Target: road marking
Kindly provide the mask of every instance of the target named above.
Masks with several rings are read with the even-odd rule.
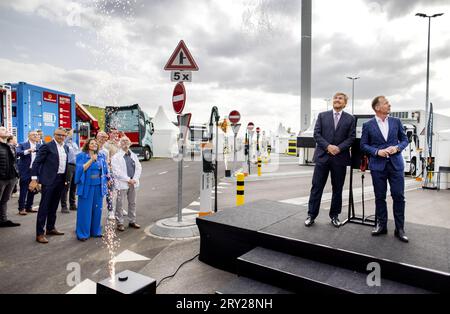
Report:
[[[89,279],[86,279],[65,294],[96,294],[96,283],[93,281]]]
[[[97,269],[92,275],[94,276],[99,273],[101,269]]]
[[[186,165],[185,167],[184,165],[184,168],[188,168],[189,166],[190,165]]]
[[[162,175],[168,173],[168,171],[165,171],[160,173],[157,175]]]
[[[195,201],[194,201],[188,206],[198,206],[201,204],[199,202]]]
[[[230,186],[231,184],[226,182],[222,182],[217,185],[219,186]]]
[[[115,263],[124,262],[142,261],[146,261],[150,260],[150,259],[142,255],[136,253],[130,250],[125,250],[114,258]]]
[[[195,214],[199,212],[199,210],[195,210],[187,208],[184,208],[182,211],[183,214],[191,214],[195,213]]]

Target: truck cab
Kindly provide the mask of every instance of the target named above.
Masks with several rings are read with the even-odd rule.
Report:
[[[138,104],[136,104],[129,106],[107,106],[105,109],[105,131],[109,133],[112,129],[116,129],[128,137],[132,143],[131,150],[146,161],[151,159],[153,155],[153,147],[152,136],[154,132],[154,126],[147,114],[142,110]]]

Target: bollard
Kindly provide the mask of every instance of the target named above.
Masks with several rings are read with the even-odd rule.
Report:
[[[244,191],[244,179],[245,177],[243,173],[238,173],[236,176],[237,179],[236,184],[236,206],[240,206],[244,204],[245,200]]]
[[[261,172],[262,169],[260,168],[262,167],[261,162],[261,157],[258,157],[258,162],[257,160],[258,166],[258,176],[261,176],[262,173]]]

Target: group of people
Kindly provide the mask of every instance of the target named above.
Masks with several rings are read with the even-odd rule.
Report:
[[[42,142],[42,136],[36,131],[30,131],[26,142],[18,144],[7,143],[11,136],[5,127],[0,127],[0,227],[15,227],[21,225],[7,219],[7,204],[18,181],[20,191],[18,205],[19,216],[37,212],[36,227],[36,241],[40,243],[49,243],[47,236],[65,234],[56,228],[57,209],[60,203],[62,213],[77,212],[76,235],[78,240],[85,241],[91,237],[102,237],[102,214],[105,196],[109,219],[116,219],[118,231],[125,231],[124,202],[128,202],[127,214],[130,228],[139,229],[136,219],[136,195],[142,168],[137,155],[130,150],[131,142],[127,136],[121,136],[117,130],[112,130],[110,136],[104,132],[99,132],[95,138],[88,139],[80,150],[73,138],[73,130],[59,127],[55,129],[53,139],[46,143]],[[34,196],[40,192],[41,198],[38,210],[33,209]]]
[[[369,168],[372,179],[375,194],[376,216],[377,224],[371,235],[376,236],[387,234],[388,230],[387,225],[388,218],[386,201],[387,187],[387,182],[389,182],[393,205],[395,228],[394,236],[403,242],[409,242],[405,232],[404,162],[401,152],[408,146],[408,140],[400,119],[389,116],[391,110],[391,106],[385,95],[374,98],[371,105],[375,114],[374,118],[363,124],[360,147],[363,154],[367,155],[369,159]],[[316,146],[314,157],[315,165],[310,196],[308,206],[308,215],[304,226],[311,227],[319,213],[322,195],[329,175],[331,174],[332,197],[329,215],[333,226],[338,228],[342,225],[338,218],[342,208],[342,193],[346,175],[347,167],[351,165],[351,154],[350,149],[356,137],[355,117],[343,111],[347,104],[348,98],[344,93],[337,93],[333,98],[333,110],[319,114],[314,131]]]

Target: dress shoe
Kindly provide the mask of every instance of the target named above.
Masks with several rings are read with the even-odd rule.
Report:
[[[19,223],[15,223],[9,220],[7,220],[5,221],[0,223],[0,227],[17,227],[21,225]]]
[[[137,229],[139,229],[142,227],[136,223],[129,223],[129,227]]]
[[[126,230],[125,229],[124,225],[120,224],[117,226],[117,230],[122,231]]]
[[[19,210],[19,215],[25,216],[26,214],[27,216],[27,212],[23,209],[24,210]]]
[[[87,238],[78,238],[79,241],[84,242],[88,240]]]
[[[304,223],[306,227],[309,227],[313,225],[315,221],[311,216],[308,216]]]
[[[409,240],[404,231],[405,230],[395,230],[394,234],[396,238],[397,237],[400,241],[407,243],[409,242]]]
[[[64,235],[64,232],[59,232],[58,230],[54,229],[49,231],[48,232],[47,230],[46,235],[54,235],[59,236]]]
[[[371,234],[373,235],[371,236],[377,236],[381,235],[389,233],[388,232],[386,227],[383,227],[379,225],[377,225],[375,229],[373,229]]]
[[[77,211],[77,207],[75,206],[70,206],[70,211]]]
[[[32,208],[30,209],[26,209],[26,212],[29,213],[36,213],[39,211],[37,210],[36,210]]]
[[[62,207],[61,212],[65,214],[69,214],[70,213],[69,209],[65,208],[63,208]]]
[[[46,244],[49,242],[44,235],[40,235],[36,237],[36,241],[39,243]]]
[[[331,219],[331,223],[334,227],[339,228],[341,226],[341,222],[339,221],[338,217],[334,217],[332,218]]]

